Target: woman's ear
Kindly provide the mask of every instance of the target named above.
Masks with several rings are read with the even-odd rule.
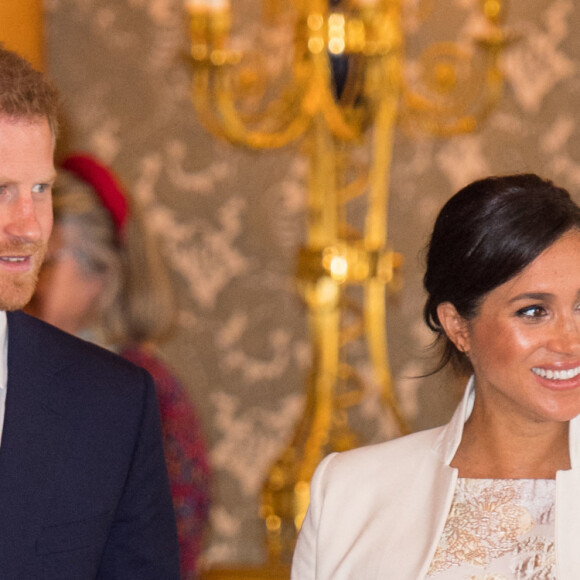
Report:
[[[459,351],[467,354],[470,349],[470,338],[467,320],[462,317],[452,303],[448,302],[443,302],[437,306],[437,314],[442,327],[446,335],[455,345]]]

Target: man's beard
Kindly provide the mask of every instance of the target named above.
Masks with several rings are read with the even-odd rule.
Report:
[[[14,244],[7,247],[0,248],[0,255],[9,255],[11,250],[18,254],[26,254],[30,255],[31,265],[31,269],[27,272],[18,273],[2,272],[0,267],[0,310],[11,311],[21,309],[30,301],[35,290],[38,279],[40,269],[47,249],[45,242],[40,241],[34,244],[18,245]]]

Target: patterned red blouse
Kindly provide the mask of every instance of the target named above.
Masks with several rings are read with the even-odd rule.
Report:
[[[198,557],[201,551],[202,537],[208,520],[210,499],[210,475],[207,451],[194,406],[188,398],[184,387],[161,360],[154,355],[140,347],[129,347],[122,350],[120,355],[147,370],[153,377],[160,408],[162,427],[163,442],[177,524],[180,552],[181,580],[189,580],[196,578]]]

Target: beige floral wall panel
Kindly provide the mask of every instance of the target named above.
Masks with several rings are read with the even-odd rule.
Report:
[[[296,293],[293,278],[296,251],[304,239],[305,161],[295,148],[266,153],[248,152],[215,140],[201,129],[189,100],[190,70],[182,55],[188,50],[187,27],[181,0],[46,0],[49,70],[64,95],[66,118],[61,149],[87,149],[110,163],[145,208],[149,227],[158,233],[179,296],[180,327],[164,353],[188,387],[201,416],[209,444],[214,475],[214,500],[206,552],[207,562],[256,563],[264,557],[262,526],[257,514],[260,487],[269,465],[285,445],[303,405],[303,382],[309,363],[309,346],[304,307]],[[391,363],[405,412],[417,429],[439,424],[449,416],[461,387],[448,376],[416,379],[431,363],[424,349],[431,339],[422,323],[421,253],[437,210],[454,191],[471,180],[492,173],[535,171],[572,190],[577,197],[580,190],[580,86],[578,73],[580,64],[580,9],[570,0],[510,2],[508,24],[519,37],[505,56],[506,88],[503,100],[480,133],[445,140],[397,133],[393,166],[389,235],[394,247],[405,255],[403,292],[389,300]],[[440,37],[466,38],[473,26],[475,0],[438,0],[431,19],[423,24],[409,20],[408,47],[411,61],[420,46]],[[259,0],[233,0],[238,45],[243,48],[257,43],[265,49],[267,67],[274,72],[284,66],[292,30],[264,31],[259,25]],[[371,388],[354,420],[368,442],[383,439],[393,432]],[[358,355],[363,372],[369,372],[362,346]]]

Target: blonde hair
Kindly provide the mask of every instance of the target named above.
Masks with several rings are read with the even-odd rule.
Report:
[[[70,173],[62,171],[54,187],[53,199],[55,223],[62,228],[63,239],[67,249],[72,252],[83,273],[88,276],[95,275],[101,277],[105,285],[97,304],[98,325],[105,341],[110,344],[157,343],[166,337],[172,328],[175,320],[175,304],[170,280],[160,254],[158,238],[147,231],[140,209],[134,201],[130,203],[130,218],[120,240],[110,214],[103,206],[93,188]]]

